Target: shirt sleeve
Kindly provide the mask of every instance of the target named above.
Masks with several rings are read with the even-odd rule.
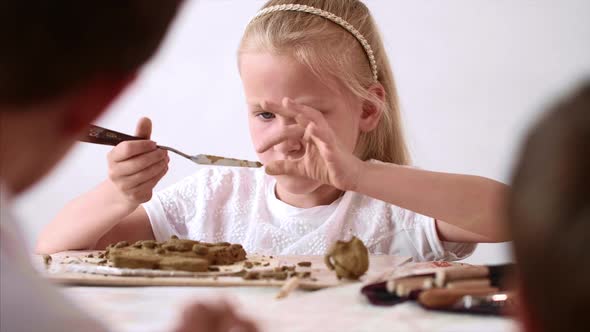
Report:
[[[165,189],[154,194],[151,200],[142,205],[147,213],[156,241],[163,241],[169,239],[173,234],[183,239],[188,237],[187,221],[194,217],[197,210],[197,204],[198,188],[201,187],[201,183],[205,175],[203,169],[196,173]]]
[[[427,259],[425,260],[439,260],[452,261],[465,259],[471,255],[475,249],[477,245],[476,243],[464,243],[440,241],[436,227],[436,219],[422,215],[418,215],[420,220],[417,221],[422,224],[427,241],[431,249],[431,255],[425,255]]]
[[[434,218],[423,215],[407,210],[402,209],[401,216],[402,214],[401,231],[397,233],[398,239],[393,239],[391,251],[398,249],[400,244],[404,243],[409,246],[415,261],[440,261],[438,260],[450,261],[461,260],[466,258],[472,254],[476,247],[476,243],[458,243],[441,241],[436,230],[436,222]]]

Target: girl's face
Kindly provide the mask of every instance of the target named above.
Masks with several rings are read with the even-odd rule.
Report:
[[[240,71],[248,107],[248,118],[251,137],[253,144],[256,149],[269,138],[280,134],[287,126],[295,123],[294,119],[288,118],[272,113],[272,110],[263,108],[266,103],[281,107],[283,98],[287,97],[297,102],[312,107],[321,112],[342,145],[352,153],[355,148],[359,134],[359,123],[362,111],[362,101],[351,93],[344,89],[331,89],[322,82],[305,66],[286,56],[275,55],[268,53],[246,53],[240,55]],[[264,164],[276,160],[296,159],[302,156],[306,149],[300,139],[292,139],[283,142],[262,153],[258,153],[259,160]],[[321,186],[319,182],[292,176],[276,176],[279,187],[291,193],[297,195],[312,193]]]

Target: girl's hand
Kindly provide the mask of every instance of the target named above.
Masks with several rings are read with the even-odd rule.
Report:
[[[138,121],[136,132],[136,136],[144,138],[146,140],[128,141],[122,142],[110,151],[107,157],[109,170],[109,179],[116,189],[121,195],[122,199],[128,204],[131,211],[141,204],[150,200],[152,196],[153,188],[166,173],[168,169],[169,156],[165,150],[158,149],[155,142],[149,140],[151,134],[152,126],[151,121],[147,118],[143,118]]]
[[[278,160],[265,164],[266,172],[270,175],[290,175],[310,178],[344,191],[356,189],[361,170],[364,163],[345,147],[340,142],[321,112],[311,107],[296,103],[288,98],[284,98],[281,105],[272,105],[268,103],[262,107],[282,116],[295,119],[296,124],[289,126],[280,134],[265,141],[257,148],[257,152],[261,153],[288,139],[300,139],[304,147],[304,153],[300,158],[293,160]]]
[[[216,304],[203,304],[195,302],[189,305],[185,308],[179,326],[173,331],[178,332],[229,332],[233,331],[248,332],[256,332],[258,330],[254,323],[237,315],[234,309],[228,303],[224,302]]]

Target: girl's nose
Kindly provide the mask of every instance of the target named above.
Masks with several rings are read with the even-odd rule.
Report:
[[[296,158],[300,156],[303,152],[303,145],[301,141],[299,140],[292,139],[288,139],[280,143],[275,146],[275,151],[276,151],[282,154],[286,157],[287,156],[294,158]]]

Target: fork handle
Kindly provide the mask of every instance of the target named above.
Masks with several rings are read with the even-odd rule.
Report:
[[[124,141],[139,140],[144,140],[144,138],[129,135],[94,125],[90,125],[87,135],[80,138],[79,141],[97,144],[108,145],[115,146]],[[191,156],[184,153],[180,151],[170,147],[161,145],[156,146],[161,149],[170,151],[188,159],[191,159]]]
[[[79,141],[97,144],[108,145],[115,146],[124,141],[137,140],[144,140],[145,138],[138,137],[129,135],[112,130],[104,128],[94,125],[90,125],[87,134],[79,139]]]

